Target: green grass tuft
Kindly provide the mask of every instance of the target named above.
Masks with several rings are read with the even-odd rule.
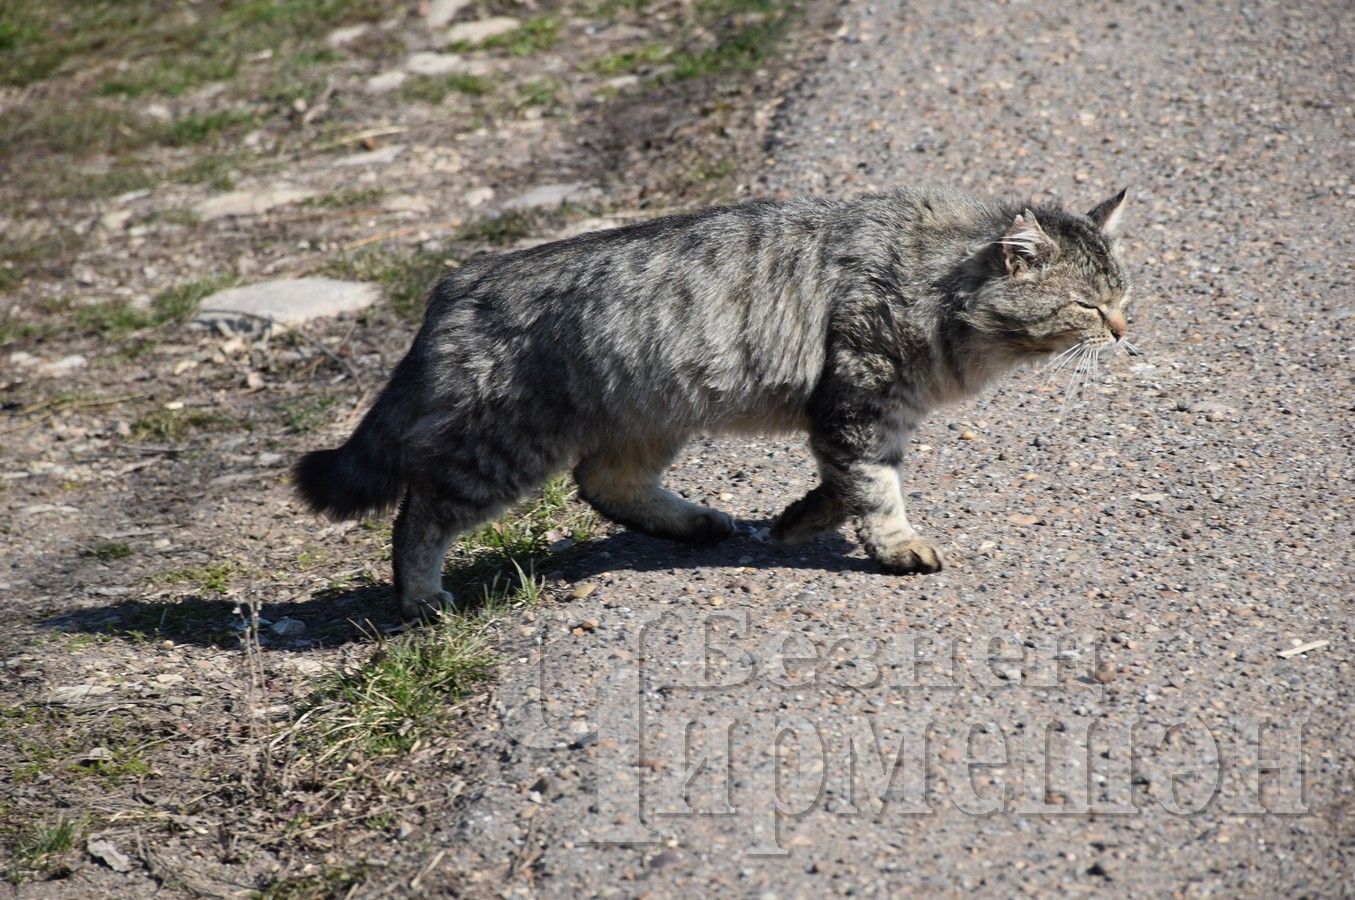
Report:
[[[161,443],[180,440],[193,432],[203,430],[219,430],[230,425],[231,421],[219,413],[200,409],[169,409],[161,407],[146,414],[131,425],[131,434],[134,439]]]
[[[390,639],[379,637],[376,651],[368,661],[353,670],[333,675],[318,691],[304,719],[305,729],[301,736],[315,765],[346,761],[356,754],[375,755],[406,751],[425,734],[446,722],[454,707],[471,689],[489,676],[492,664],[487,635],[488,618],[446,615],[426,628]]]
[[[54,876],[68,870],[56,858],[74,849],[82,827],[74,821],[59,819],[55,825],[32,829],[21,835],[14,843],[12,856],[7,874],[8,881],[16,885],[33,875]]]
[[[252,112],[245,110],[234,110],[228,109],[207,113],[189,115],[171,122],[164,131],[160,139],[162,143],[175,147],[190,146],[203,143],[226,134],[239,131],[258,124],[258,117]]]
[[[385,190],[378,186],[341,189],[311,198],[303,202],[302,206],[310,208],[333,209],[339,209],[370,206],[379,202],[385,194]]]
[[[458,45],[457,49],[489,49],[504,48],[512,55],[521,57],[548,50],[558,42],[561,23],[556,16],[545,15],[531,18],[523,22],[519,28],[507,33],[492,37],[476,45]]]
[[[440,104],[451,92],[473,97],[482,97],[492,93],[493,83],[484,77],[465,73],[453,73],[448,75],[438,76],[416,76],[409,79],[401,86],[401,95],[404,99],[431,104]]]
[[[356,864],[328,867],[314,874],[283,877],[271,882],[255,895],[260,900],[314,900],[318,898],[335,898],[352,896],[355,888],[365,880],[369,868],[364,862]]]
[[[130,546],[125,542],[105,542],[97,545],[85,551],[83,555],[105,562],[120,560],[131,556],[133,552]]]
[[[324,268],[324,273],[333,277],[375,282],[381,285],[386,299],[398,314],[412,320],[422,317],[429,290],[438,278],[454,266],[445,253],[424,251],[402,252],[379,248],[371,248],[331,258]]]
[[[671,48],[658,44],[650,44],[639,48],[610,54],[596,58],[589,64],[593,70],[604,76],[614,76],[651,68],[664,62],[672,52]]]

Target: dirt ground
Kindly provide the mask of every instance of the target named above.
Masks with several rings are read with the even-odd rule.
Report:
[[[11,624],[0,641],[0,889],[21,896],[912,896],[916,895],[1337,896],[1349,893],[1352,840],[1352,405],[1351,126],[1349,18],[1336,2],[1229,7],[904,1],[798,7],[757,0],[436,3],[299,0],[241,4],[95,3],[73,14],[0,1],[0,229],[0,399],[0,523]],[[299,452],[338,441],[407,344],[430,279],[471,255],[747,194],[846,193],[919,181],[1016,192],[1087,207],[1129,183],[1125,248],[1135,283],[1130,335],[1145,355],[1109,359],[1079,395],[1064,400],[1067,378],[1024,372],[972,403],[936,414],[909,447],[910,517],[948,553],[949,569],[929,578],[891,578],[868,561],[846,531],[792,550],[767,545],[765,527],[816,475],[798,440],[696,440],[670,473],[675,490],[736,514],[739,534],[715,548],[678,548],[596,520],[564,481],[457,545],[445,573],[468,609],[432,626],[406,628],[388,591],[389,524],[316,522],[290,497],[286,468]],[[242,336],[188,326],[199,301],[221,286],[300,274],[376,282],[385,299],[365,312]]]

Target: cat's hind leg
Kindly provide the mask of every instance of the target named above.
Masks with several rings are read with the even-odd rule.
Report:
[[[471,503],[461,499],[446,498],[411,490],[406,495],[396,519],[393,531],[394,584],[403,616],[409,620],[423,619],[452,607],[455,597],[442,586],[442,567],[447,550],[457,535],[493,517],[503,508],[499,503]]]
[[[691,543],[706,543],[721,540],[734,532],[734,521],[728,514],[687,501],[661,486],[662,473],[685,441],[682,437],[665,436],[642,441],[631,441],[598,449],[584,456],[573,471],[582,497],[604,516],[630,528],[650,535]]]
[[[771,537],[774,542],[785,544],[797,544],[835,530],[845,522],[849,514],[836,489],[828,484],[822,484],[810,491],[802,498],[789,505],[776,520],[771,529]]]

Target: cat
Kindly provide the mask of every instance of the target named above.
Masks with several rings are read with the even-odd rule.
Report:
[[[400,505],[394,528],[394,582],[404,615],[414,619],[454,602],[440,581],[444,555],[456,535],[492,517],[571,463],[581,496],[606,517],[643,533],[688,542],[716,541],[736,530],[730,515],[685,500],[661,486],[662,473],[692,433],[807,431],[821,482],[782,513],[771,529],[772,540],[793,544],[836,529],[851,518],[866,552],[888,571],[932,573],[944,566],[938,547],[917,533],[906,516],[900,471],[908,438],[932,408],[969,396],[1011,367],[1079,347],[1093,353],[1124,337],[1127,281],[1113,238],[1125,190],[1080,216],[1052,206],[979,198],[948,190],[901,189],[849,199],[757,200],[588,234],[499,256],[477,258],[443,276],[431,290],[422,327],[373,406],[343,446],[304,454],[293,470],[296,488],[311,510],[346,520]]]

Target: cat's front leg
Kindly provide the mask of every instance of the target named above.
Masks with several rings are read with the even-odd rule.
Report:
[[[898,465],[856,461],[847,468],[852,481],[858,536],[868,554],[888,570],[901,573],[932,573],[942,570],[944,563],[940,550],[934,543],[919,536],[907,517]]]
[[[897,573],[933,573],[941,570],[945,564],[938,546],[918,535],[907,518],[900,468],[908,431],[889,416],[869,411],[853,411],[823,417],[811,438],[811,446],[819,465],[822,484],[784,512],[772,530],[773,538],[791,543],[799,533],[810,535],[836,527],[849,516],[856,519],[858,537],[869,555],[885,568]]]

